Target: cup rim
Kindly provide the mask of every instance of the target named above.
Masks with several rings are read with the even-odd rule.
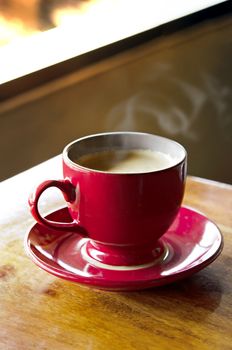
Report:
[[[119,176],[120,175],[125,176],[129,176],[142,175],[158,173],[167,171],[178,166],[182,163],[187,159],[187,152],[183,145],[176,141],[172,139],[155,134],[133,131],[118,131],[114,132],[109,132],[97,133],[84,136],[74,140],[67,144],[63,150],[62,156],[64,163],[71,167],[75,169],[93,173],[104,174],[115,176]],[[127,134],[142,135],[146,136],[147,135],[154,136],[161,139],[175,144],[182,149],[184,156],[177,162],[167,167],[162,169],[149,171],[139,172],[116,172],[104,171],[85,167],[71,160],[68,155],[69,150],[71,149],[73,145],[83,140],[100,136],[111,135],[116,135],[116,134],[120,135],[121,134]]]

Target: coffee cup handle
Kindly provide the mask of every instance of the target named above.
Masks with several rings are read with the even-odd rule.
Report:
[[[75,188],[70,181],[66,180],[46,180],[40,184],[30,196],[28,201],[30,208],[31,213],[35,219],[38,223],[51,229],[60,230],[64,231],[70,229],[78,232],[83,235],[87,235],[85,229],[79,225],[76,221],[68,222],[57,222],[49,220],[43,217],[40,213],[38,207],[39,198],[45,190],[51,187],[55,187],[59,189],[62,193],[66,202],[71,203],[75,202],[76,197],[76,193]]]

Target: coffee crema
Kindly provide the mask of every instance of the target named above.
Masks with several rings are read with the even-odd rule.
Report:
[[[114,173],[140,173],[156,171],[168,168],[174,164],[173,158],[169,155],[162,152],[146,149],[129,149],[125,150],[113,150],[101,151],[94,153],[84,155],[74,161],[84,167],[95,170]]]

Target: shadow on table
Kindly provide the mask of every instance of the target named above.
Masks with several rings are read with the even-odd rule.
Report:
[[[170,314],[174,314],[180,318],[193,319],[199,322],[203,321],[211,313],[219,306],[223,290],[223,283],[227,283],[222,279],[219,280],[215,270],[209,268],[185,279],[168,285],[145,290],[133,293],[124,293],[124,297],[128,298],[128,299],[141,305],[141,307],[145,310],[148,306],[150,311],[154,310],[157,312],[164,312]]]

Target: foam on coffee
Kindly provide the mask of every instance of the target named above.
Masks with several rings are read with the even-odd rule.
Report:
[[[84,155],[75,161],[78,164],[84,167],[100,171],[116,173],[139,173],[155,171],[164,169],[169,167],[173,165],[173,158],[167,154],[160,152],[152,150],[146,149],[129,149],[125,150],[113,150],[101,151],[94,153]]]

